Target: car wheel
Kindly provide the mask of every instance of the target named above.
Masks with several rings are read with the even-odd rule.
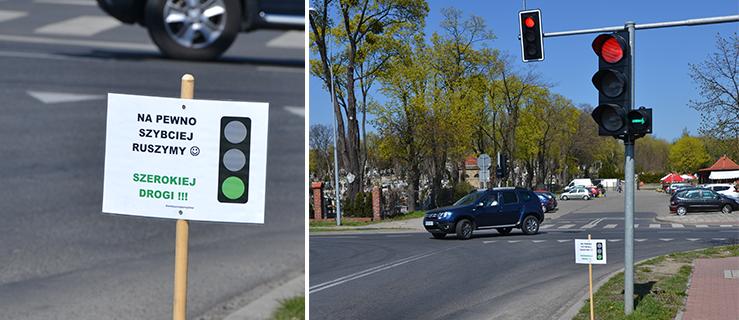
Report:
[[[563,195],[562,198],[562,200],[568,200],[568,197],[565,195]]]
[[[730,204],[725,204],[722,208],[721,212],[725,214],[728,214],[732,212],[732,208]]]
[[[525,218],[524,219],[522,226],[522,230],[524,234],[528,235],[532,235],[537,233],[539,229],[539,221],[535,217],[530,215]]]
[[[500,234],[505,235],[509,234],[511,232],[513,228],[511,227],[506,227],[504,228],[496,228],[496,229]]]
[[[679,216],[684,216],[687,212],[687,208],[683,206],[678,206],[676,210],[676,214]]]
[[[166,56],[177,59],[198,60],[211,60],[216,58],[226,50],[233,42],[239,30],[241,6],[238,0],[187,1],[177,0],[149,0],[146,5],[145,17],[150,37]]]
[[[446,234],[447,233],[432,233],[433,237],[437,239],[441,239],[445,238]]]
[[[464,240],[470,239],[472,234],[472,224],[469,220],[465,219],[464,219],[460,221],[459,221],[456,226],[456,233],[458,238]]]
[[[583,200],[588,200],[591,198],[586,195],[584,197],[583,195]]]

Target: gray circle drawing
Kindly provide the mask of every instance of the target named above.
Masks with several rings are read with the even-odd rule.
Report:
[[[242,122],[238,121],[231,121],[225,126],[224,131],[224,135],[227,140],[232,144],[236,144],[240,143],[246,139],[247,134],[247,130],[245,126]]]
[[[226,168],[231,171],[234,172],[241,170],[244,166],[246,162],[245,156],[243,152],[237,149],[230,149],[224,154],[223,159],[223,163]]]

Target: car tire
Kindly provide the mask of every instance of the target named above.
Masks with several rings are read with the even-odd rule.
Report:
[[[564,194],[561,198],[563,199],[561,200],[568,200],[568,197],[565,195]]]
[[[725,214],[728,214],[732,212],[732,206],[729,204],[725,204],[722,208],[721,212]]]
[[[445,238],[446,234],[447,233],[432,233],[433,237],[436,239],[441,239]]]
[[[583,200],[588,200],[591,198],[586,195],[584,197],[583,195]]]
[[[176,59],[195,60],[213,60],[225,52],[235,39],[240,27],[241,3],[237,0],[218,0],[207,2],[208,7],[189,7],[186,1],[164,0],[148,0],[145,9],[145,19],[150,36],[153,41],[167,57]]]
[[[456,233],[458,238],[462,240],[466,240],[471,238],[472,234],[472,224],[469,220],[465,219],[459,221],[456,226]]]
[[[522,224],[521,228],[523,233],[527,235],[533,235],[537,233],[539,229],[539,220],[535,217],[531,215],[525,217]]]
[[[676,209],[676,214],[679,216],[684,216],[687,212],[687,208],[684,206],[678,206]]]
[[[514,228],[510,227],[505,227],[503,228],[496,228],[496,229],[500,234],[505,235],[509,234],[512,230]]]

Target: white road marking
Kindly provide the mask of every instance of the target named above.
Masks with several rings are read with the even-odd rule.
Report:
[[[603,229],[612,229],[616,227],[618,225],[616,224],[608,224],[604,226]]]
[[[266,45],[268,47],[283,48],[296,49],[304,49],[305,45],[305,32],[303,31],[292,30],[286,32],[279,36],[267,42]]]
[[[563,225],[557,228],[558,229],[568,229],[574,226],[574,224],[565,224],[567,225]]]
[[[684,225],[682,224],[672,224],[672,227],[675,228],[684,228]]]
[[[45,34],[83,36],[91,36],[112,29],[121,25],[122,23],[114,18],[106,16],[80,16],[78,17],[46,25],[42,27],[35,29],[34,33]]]
[[[305,109],[304,107],[290,106],[285,106],[284,109],[293,114],[304,118],[305,116]]]
[[[74,102],[96,100],[104,100],[108,97],[105,95],[80,94],[57,92],[27,91],[27,92],[29,95],[45,104],[49,104],[69,102]]]
[[[19,11],[5,10],[0,10],[0,22],[10,21],[11,20],[23,17],[28,15],[28,12]]]
[[[76,5],[93,6],[97,6],[97,2],[93,0],[34,0],[35,3],[55,4],[70,5]]]
[[[157,47],[153,44],[119,42],[107,41],[99,41],[67,39],[60,39],[41,37],[18,36],[12,35],[0,35],[0,41],[20,42],[44,44],[69,45],[74,46],[97,47],[116,49],[141,50],[152,51],[159,51]]]
[[[661,228],[661,224],[651,224],[650,223],[649,228]]]

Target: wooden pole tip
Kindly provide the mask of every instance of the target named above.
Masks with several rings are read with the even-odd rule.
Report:
[[[181,80],[186,81],[194,81],[194,77],[190,74],[186,74],[184,75],[183,75]]]

